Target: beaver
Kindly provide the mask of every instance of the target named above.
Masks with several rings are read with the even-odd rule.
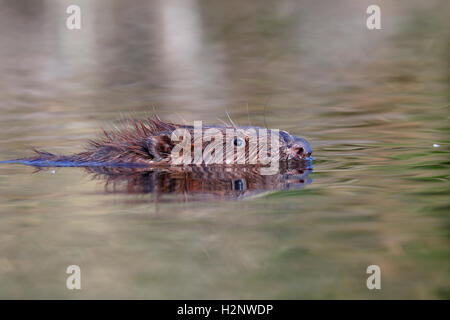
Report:
[[[144,120],[130,120],[130,125],[110,131],[103,130],[103,135],[97,139],[90,140],[85,151],[70,155],[59,155],[35,149],[35,156],[6,161],[2,163],[18,163],[40,167],[92,167],[96,166],[123,167],[148,167],[169,166],[173,165],[171,153],[176,144],[172,139],[175,131],[182,129],[194,137],[196,128],[193,126],[173,123],[161,120],[156,114]],[[312,150],[310,144],[303,138],[291,135],[285,131],[279,131],[279,161],[307,161],[311,159]],[[231,125],[207,126],[202,128],[204,133],[212,129],[223,133],[230,129],[251,132],[247,135],[235,136],[231,143],[236,147],[245,147],[244,160],[236,163],[248,164],[254,150],[250,148],[251,135],[260,134],[258,129],[265,129],[258,127],[236,127],[233,122]],[[207,140],[201,144],[203,150],[207,149]],[[194,154],[196,141],[190,142]],[[267,151],[272,154],[270,146]]]

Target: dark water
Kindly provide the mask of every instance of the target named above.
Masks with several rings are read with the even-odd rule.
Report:
[[[176,194],[165,194],[157,201],[153,193],[115,192],[87,171],[76,168],[59,168],[37,172],[30,166],[0,165],[0,298],[446,298],[450,298],[449,209],[450,3],[446,1],[379,1],[382,13],[382,29],[371,31],[366,28],[366,9],[371,1],[190,1],[77,1],[82,11],[82,30],[69,31],[65,25],[67,1],[20,1],[0,1],[0,160],[31,156],[31,147],[67,154],[81,151],[87,140],[96,137],[101,127],[109,127],[122,117],[143,117],[156,110],[165,119],[178,122],[200,120],[213,125],[228,112],[237,123],[247,125],[247,103],[252,124],[282,129],[309,139],[314,151],[314,171],[306,177],[313,181],[302,189],[268,191],[239,199],[199,199],[190,202]],[[75,264],[82,268],[82,291],[66,290],[66,267]],[[366,289],[366,267],[373,264],[381,266],[382,290]]]

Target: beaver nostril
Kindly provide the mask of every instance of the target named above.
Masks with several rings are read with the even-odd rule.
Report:
[[[305,153],[305,149],[302,147],[297,145],[290,147],[290,156],[295,159],[300,159],[304,158],[306,154]]]

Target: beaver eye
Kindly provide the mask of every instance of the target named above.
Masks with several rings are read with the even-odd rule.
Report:
[[[234,138],[233,143],[235,146],[240,147],[245,145],[245,141],[241,138]]]

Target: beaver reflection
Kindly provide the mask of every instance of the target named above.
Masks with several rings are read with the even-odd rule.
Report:
[[[261,175],[258,167],[248,167],[200,166],[153,168],[95,167],[85,168],[91,173],[95,179],[105,181],[105,192],[118,193],[141,194],[154,194],[159,196],[165,194],[182,195],[182,201],[208,198],[228,200],[245,198],[266,192],[293,189],[301,189],[312,181],[307,177],[312,171],[311,164],[304,162],[298,162],[281,165],[277,174],[271,175]]]

